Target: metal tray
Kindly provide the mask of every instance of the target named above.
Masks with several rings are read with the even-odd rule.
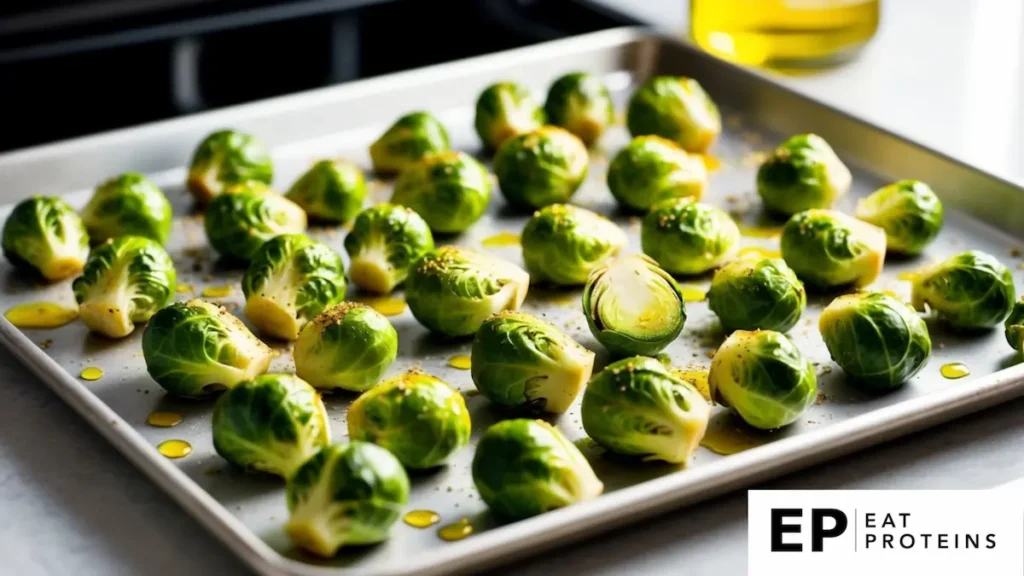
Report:
[[[904,388],[885,396],[866,396],[846,386],[819,339],[814,322],[826,299],[812,298],[806,316],[790,334],[818,366],[822,402],[767,444],[726,457],[701,448],[687,469],[622,462],[580,442],[607,489],[599,499],[507,525],[496,525],[475,492],[468,470],[473,448],[462,450],[448,467],[430,475],[415,475],[410,507],[439,511],[445,523],[468,517],[477,531],[464,541],[444,542],[431,529],[419,530],[398,522],[387,544],[343,552],[331,562],[318,561],[293,550],[281,530],[287,514],[281,481],[233,471],[211,449],[210,402],[183,402],[168,398],[146,374],[140,350],[141,329],[124,341],[111,342],[89,335],[80,322],[52,331],[22,331],[0,322],[2,342],[109,440],[255,570],[265,574],[440,574],[492,566],[848,453],[1003,401],[1024,392],[1024,374],[998,330],[966,336],[933,326],[934,354],[928,366]],[[479,91],[491,81],[513,77],[543,94],[552,78],[575,69],[604,75],[621,108],[635,84],[656,73],[695,76],[723,108],[726,130],[712,151],[724,164],[712,174],[708,201],[734,210],[749,225],[761,218],[753,184],[756,155],[794,132],[814,131],[825,137],[854,169],[854,198],[896,178],[919,178],[933,184],[952,213],[942,234],[921,259],[890,261],[876,286],[907,298],[910,286],[896,277],[928,260],[968,248],[986,250],[1018,270],[1022,264],[1009,250],[1022,242],[1023,190],[789,91],[770,79],[714,59],[678,41],[635,29],[621,29],[27,150],[0,157],[3,201],[12,202],[31,193],[62,193],[80,207],[97,181],[126,169],[147,172],[166,190],[180,216],[169,248],[179,265],[180,281],[195,286],[235,284],[234,294],[219,301],[241,305],[240,271],[223,269],[206,246],[201,224],[181,186],[184,165],[197,142],[212,129],[228,126],[258,134],[274,147],[278,187],[284,188],[316,158],[346,156],[368,166],[367,144],[398,115],[413,109],[431,109],[448,125],[457,148],[478,152],[480,144],[472,131],[472,106]],[[447,367],[448,357],[469,351],[470,342],[442,343],[429,337],[407,312],[392,319],[400,334],[400,357],[391,374],[417,365],[469,393],[473,388],[468,372]],[[638,219],[619,215],[602,179],[609,156],[627,141],[626,130],[619,125],[593,154],[589,181],[573,201],[616,218],[631,235],[631,250],[638,250]],[[705,303],[691,303],[684,335],[667,350],[677,367],[709,366],[708,355],[722,339]],[[585,326],[576,293],[555,296],[533,289],[524,308],[546,316],[598,354],[599,365],[608,360]],[[509,210],[496,190],[489,212],[471,231],[449,241],[480,248],[482,239],[501,231],[519,232],[526,216]],[[68,282],[42,289],[24,284],[4,262],[1,306],[36,300],[73,301]],[[468,395],[475,436],[501,416],[480,397]],[[155,409],[185,412],[185,423],[170,429],[147,428],[144,418]],[[188,440],[195,450],[182,460],[165,459],[154,446],[172,437]],[[343,438],[347,396],[326,398],[336,439]],[[974,373],[961,380],[943,380],[938,367],[950,361],[965,361]],[[583,439],[577,406],[556,422],[572,439]],[[76,377],[87,364],[102,367],[107,375],[94,383]],[[313,231],[339,251],[344,231]],[[521,263],[518,247],[484,248]],[[291,370],[287,349],[283,349],[271,369]],[[387,184],[373,184],[374,201],[388,198]],[[711,428],[729,425],[726,414],[715,412]],[[771,246],[775,239],[745,238],[745,243]],[[707,276],[686,282],[707,286]]]

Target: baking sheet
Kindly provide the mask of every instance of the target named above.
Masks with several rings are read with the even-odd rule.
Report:
[[[210,429],[211,402],[170,399],[146,374],[140,346],[142,329],[116,343],[90,334],[80,322],[55,330],[26,330],[22,339],[4,322],[3,340],[49,383],[153,476],[166,473],[169,465],[179,472],[166,475],[163,484],[256,569],[265,573],[311,573],[330,568],[363,573],[443,573],[501,560],[612,526],[799,467],[1019,394],[1023,373],[1000,330],[963,336],[932,324],[933,355],[927,367],[903,388],[885,396],[867,395],[844,385],[842,372],[831,362],[816,330],[817,315],[830,298],[811,295],[806,315],[789,335],[816,364],[821,395],[805,416],[763,446],[725,457],[701,447],[686,470],[667,465],[633,463],[609,456],[586,440],[579,422],[579,400],[567,414],[551,420],[582,448],[607,488],[597,501],[499,527],[474,490],[469,470],[473,447],[460,451],[446,468],[427,474],[414,474],[409,509],[431,509],[442,515],[442,524],[423,530],[396,523],[386,544],[341,552],[333,561],[321,561],[293,550],[281,529],[287,517],[281,480],[232,470],[213,451]],[[691,74],[703,82],[722,107],[725,131],[711,152],[722,164],[712,174],[707,201],[731,211],[747,225],[780,225],[762,220],[753,183],[759,156],[797,129],[823,133],[847,162],[863,165],[865,152],[854,140],[830,139],[827,128],[850,120],[837,115],[821,126],[813,119],[822,107],[812,108],[803,120],[787,107],[768,122],[750,94],[725,93],[720,86],[723,76],[701,77],[715,71],[736,75],[740,71],[637,31],[619,31],[560,45],[564,53],[542,47],[473,61],[458,88],[422,73],[421,100],[385,99],[362,82],[346,92],[334,88],[339,101],[378,102],[376,118],[365,125],[345,114],[345,128],[274,144],[275,184],[282,191],[317,158],[346,157],[369,169],[368,144],[396,117],[415,108],[429,108],[448,126],[454,147],[482,155],[472,124],[472,94],[501,75],[526,83],[542,98],[550,81],[563,72],[586,68],[605,77],[620,110],[636,83],[654,72],[678,72],[681,57],[691,58]],[[838,206],[849,213],[856,199],[896,177],[917,177],[933,183],[946,202],[949,215],[943,232],[921,258],[888,261],[882,278],[873,286],[909,299],[909,284],[897,276],[928,261],[970,248],[988,251],[1014,269],[1019,293],[1024,262],[1015,250],[1024,241],[956,211],[958,204],[977,215],[979,203],[944,187],[928,175],[981,179],[1002,193],[1017,194],[1002,212],[1014,212],[1024,192],[978,174],[915,147],[914,154],[926,154],[935,170],[916,162],[906,174],[893,175],[888,158],[881,163],[885,178],[854,166],[854,189]],[[240,315],[243,302],[239,282],[244,271],[223,266],[205,242],[202,224],[182,186],[183,167],[150,173],[171,199],[178,219],[168,248],[178,267],[179,283],[194,288],[177,299],[195,297],[207,286],[232,286],[229,297],[211,298]],[[388,377],[416,366],[451,383],[466,394],[475,437],[505,414],[475,394],[469,372],[447,366],[451,356],[469,353],[471,341],[444,342],[430,336],[407,311],[391,319],[399,333],[399,360],[388,370]],[[629,138],[622,125],[615,127],[592,153],[588,180],[572,202],[615,219],[630,235],[629,251],[639,251],[639,218],[619,213],[603,179],[608,160]],[[674,367],[705,370],[723,336],[705,302],[688,304],[684,334],[666,350]],[[597,354],[598,368],[609,359],[588,331],[576,290],[555,293],[532,287],[523,309],[549,319]],[[495,187],[488,213],[465,234],[438,240],[488,251],[522,265],[518,246],[483,246],[483,241],[502,232],[519,233],[528,215],[509,209]],[[69,281],[41,289],[24,283],[5,261],[0,269],[4,284],[0,307],[41,300],[73,304]],[[345,411],[354,395],[325,395],[335,440],[345,438]],[[464,517],[473,523],[475,534],[460,542],[442,542],[435,529]],[[190,441],[194,452],[179,460],[163,460],[154,447],[168,438]],[[154,410],[183,412],[186,420],[172,429],[147,427],[145,417]],[[973,374],[960,380],[944,380],[938,369],[946,362],[965,362]],[[310,233],[342,253],[343,229],[311,229]],[[271,343],[280,353],[270,369],[289,372],[294,369],[287,344]],[[370,185],[372,203],[389,199],[390,183],[377,179]],[[105,377],[90,383],[76,378],[87,365],[103,368]],[[743,245],[777,249],[777,238],[744,238]],[[66,195],[76,209],[84,205],[92,191],[79,189]],[[205,125],[235,125],[228,113],[206,115]],[[419,72],[392,77],[391,83],[408,88]],[[728,415],[717,409],[710,427],[731,426]],[[705,290],[711,276],[682,280],[685,285]],[[891,136],[876,133],[876,148],[895,147]],[[66,374],[56,375],[40,353],[51,359]],[[271,122],[274,116],[265,109],[259,121]],[[789,118],[788,132],[772,131]],[[361,299],[356,288],[350,286],[349,299]],[[21,154],[19,166],[35,161]],[[46,173],[35,176],[43,188]]]

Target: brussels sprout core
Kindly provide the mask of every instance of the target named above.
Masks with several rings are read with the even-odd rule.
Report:
[[[674,141],[689,152],[702,153],[710,147],[721,131],[721,118],[717,106],[696,80],[683,77],[657,76],[650,79],[635,91],[628,104],[626,122],[632,136],[655,135]]]
[[[609,165],[607,179],[608,188],[619,204],[636,211],[646,211],[656,203],[672,198],[690,197],[696,200],[701,199],[707,187],[708,177],[706,166],[699,156],[689,154],[670,141],[657,136],[638,136],[616,154]]]
[[[1019,353],[1024,354],[1024,296],[1020,300],[1015,303],[1010,314],[1005,321],[1005,336],[1007,341],[1012,348]]]
[[[776,148],[760,167],[757,177],[758,192],[769,211],[788,216],[813,208],[825,209],[831,207],[837,199],[846,194],[852,184],[852,175],[823,138],[813,134],[801,134],[792,137]]]
[[[262,142],[253,136],[230,130],[219,130],[207,136],[196,149],[191,160],[186,186],[190,193],[201,203],[207,203],[232,185],[256,182],[271,184],[273,180],[273,166],[268,150]]]
[[[398,335],[391,323],[380,313],[365,305],[352,302],[343,302],[324,311],[302,329],[296,342],[293,354],[297,375],[319,389],[341,389],[358,392],[364,391],[376,385],[381,376],[397,357]]]
[[[374,171],[381,174],[393,174],[407,169],[427,155],[450,151],[449,135],[443,124],[428,113],[420,111],[410,113],[400,118],[369,147]]]
[[[268,374],[242,382],[222,395],[216,402],[212,419],[213,445],[218,454],[236,466],[269,473],[286,479],[320,448],[330,443],[330,427],[324,405],[318,393],[308,384],[295,376],[284,374]]]
[[[531,132],[520,134],[506,140],[497,153],[494,160],[494,170],[498,180],[499,190],[509,203],[515,206],[538,209],[551,204],[568,202],[582,184],[588,172],[589,157],[586,147],[580,139],[564,129],[552,126],[544,126]]]
[[[521,238],[523,260],[533,282],[549,282],[556,285],[569,286],[583,285],[592,271],[607,259],[616,255],[627,245],[628,240],[625,233],[607,218],[585,209],[566,204],[553,204],[535,212],[525,226]]]
[[[797,420],[815,400],[817,393],[816,377],[813,366],[790,340],[780,333],[772,331],[740,331],[733,333],[718,349],[713,359],[709,375],[709,386],[712,397],[716,402],[733,408],[746,423],[756,428],[769,430],[785,426]]]
[[[747,257],[733,261],[716,272],[707,295],[709,307],[718,317],[725,331],[746,330],[773,330],[785,333],[796,324],[806,307],[806,292],[803,284],[781,258],[765,258]]]
[[[545,122],[544,111],[534,98],[528,89],[516,83],[505,81],[488,86],[480,95],[476,103],[475,128],[486,149],[497,150],[508,138],[540,128]]]
[[[362,289],[380,294],[389,293],[406,279],[409,269],[416,260],[434,248],[434,240],[429,225],[420,215],[410,208],[391,204],[381,204],[365,210],[357,216],[352,230],[345,238],[344,245],[351,261],[349,274],[353,282]]]
[[[641,357],[634,357],[620,360],[606,367],[587,386],[583,399],[581,415],[584,428],[589,436],[602,446],[615,453],[634,456],[643,456],[645,461],[659,460],[683,465],[697,448],[706,430],[710,413],[710,405],[691,384],[673,375],[656,359]]]
[[[486,320],[475,336],[472,351],[471,376],[478,390],[490,401],[510,407],[534,407],[556,414],[565,413],[591,377],[595,357],[594,353],[579,345],[557,327],[526,313],[514,312],[502,312]]]
[[[859,288],[871,284],[881,272],[886,252],[886,236],[882,229],[837,211],[812,209],[794,215],[784,227],[780,242],[782,255],[787,265],[805,282],[819,288],[833,288],[850,284]]]
[[[450,456],[469,443],[471,427],[470,418],[462,394],[441,380],[420,372],[410,372],[386,381],[361,395],[351,406],[346,417],[350,439],[372,442],[389,450],[406,467],[412,469],[427,469],[443,464]]]
[[[494,513],[508,519],[522,519],[598,497],[604,491],[604,486],[580,451],[556,429],[542,420],[514,419],[501,422],[490,427],[479,441],[472,465],[473,480],[482,498]]]
[[[309,218],[323,222],[342,224],[349,222],[361,209],[367,195],[365,177],[357,165],[343,160],[322,160],[316,163],[293,184],[286,194],[287,198],[295,203],[305,211]]]
[[[925,183],[913,180],[902,180],[884,187],[858,202],[855,213],[856,217],[884,229],[887,237],[887,248],[896,253],[915,255],[921,253],[926,246],[932,242],[942,227],[944,219],[944,212],[941,202],[929,186]]]
[[[673,198],[655,204],[642,222],[641,239],[643,252],[658,262],[661,267],[672,274],[691,275],[702,274],[721,265],[734,255],[740,236],[739,228],[725,211],[713,206],[696,202],[691,198]]]
[[[446,152],[427,156],[403,172],[396,183],[391,202],[411,208],[423,218],[434,232],[445,233],[463,232],[480,219],[486,210],[491,194],[491,178],[485,167],[471,156],[463,152]]]
[[[205,218],[205,230],[210,245],[223,256],[246,262],[250,261],[266,240],[282,234],[306,232],[307,218],[305,212],[293,202],[275,193],[247,191],[240,191],[220,195],[210,203]]]
[[[937,317],[952,326],[969,329],[992,328],[1003,322],[1011,313],[1016,295],[1012,274],[1009,269],[992,256],[981,251],[967,251],[925,268],[915,276],[912,286],[912,303],[915,309],[922,312],[933,311]]]
[[[18,268],[35,270],[47,280],[54,282],[70,277],[81,271],[89,254],[89,238],[82,220],[64,200],[58,197],[33,196],[18,203],[11,212],[4,224],[2,235],[2,248],[5,258]]]
[[[133,331],[136,323],[145,322],[173,299],[176,289],[176,273],[172,259],[160,244],[147,238],[124,235],[116,240],[111,239],[91,252],[82,274],[72,284],[81,319],[91,330],[112,338],[123,338]]]
[[[380,543],[388,538],[390,529],[407,503],[410,489],[409,478],[399,461],[387,450],[366,442],[353,441],[341,444],[332,444],[320,450],[296,470],[287,483],[286,498],[290,517],[284,530],[296,545],[309,552],[325,558],[334,556],[342,546]]]
[[[130,235],[148,238],[165,245],[170,233],[172,218],[172,207],[165,195],[158,187],[142,175],[137,173],[126,173],[101,183],[83,210],[82,217],[92,243],[100,243],[110,238]]]
[[[926,323],[909,306],[884,293],[855,293],[836,298],[823,312],[819,320],[819,330],[834,361],[856,382],[873,389],[891,389],[901,386],[924,367],[931,352],[932,345]]]
[[[583,309],[591,331],[600,343],[615,355],[625,356],[658,354],[680,334],[686,319],[685,308],[681,289],[672,277],[646,255],[628,255],[611,260],[594,271],[588,280],[583,292]]]
[[[577,72],[564,75],[555,81],[550,87],[545,104],[545,111],[550,124],[561,126],[574,134],[588,146],[593,145],[601,136],[605,130],[614,120],[614,105],[607,87],[594,75],[583,72]]]
[[[148,373],[171,394],[183,397],[199,397],[234,386],[243,381],[250,380],[266,372],[271,358],[271,350],[248,330],[243,323],[224,308],[199,299],[193,299],[186,302],[174,303],[158,311],[149,321],[143,334],[142,347]]]

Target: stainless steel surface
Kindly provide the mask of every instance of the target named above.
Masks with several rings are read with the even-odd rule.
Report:
[[[469,516],[479,533],[458,543],[444,543],[433,532],[396,523],[389,543],[313,565],[291,551],[280,529],[286,516],[281,484],[266,478],[232,473],[213,453],[209,435],[209,404],[168,400],[145,373],[138,343],[141,333],[112,345],[89,335],[80,323],[54,331],[19,331],[0,323],[2,339],[41,377],[129,457],[260,573],[321,573],[340,566],[359,573],[447,573],[512,559],[827,459],[1020,395],[1024,376],[998,331],[967,338],[933,327],[934,355],[928,367],[904,389],[884,397],[869,397],[847,389],[817,336],[813,321],[825,300],[813,299],[806,318],[791,334],[819,365],[819,380],[826,399],[771,444],[724,458],[702,449],[685,472],[657,466],[631,466],[586,450],[609,492],[597,500],[506,526],[494,526],[474,491],[467,469],[472,450],[464,450],[446,470],[416,478],[411,508],[435,509],[448,522]],[[39,191],[60,192],[86,187],[119,170],[138,169],[150,171],[171,197],[178,214],[188,213],[181,166],[195,144],[209,129],[229,125],[253,131],[274,144],[279,187],[286,187],[315,157],[345,155],[367,165],[366,145],[395,116],[414,107],[435,110],[450,127],[456,147],[476,151],[479,147],[471,128],[473,100],[484,84],[504,76],[522,80],[541,93],[556,75],[575,68],[605,74],[621,105],[634,82],[654,73],[682,73],[697,77],[723,106],[729,129],[713,151],[726,164],[713,175],[708,201],[730,208],[749,205],[744,218],[752,223],[758,216],[750,154],[769,147],[790,131],[815,131],[830,139],[843,158],[882,173],[855,170],[855,195],[866,193],[892,177],[919,177],[932,182],[950,207],[987,217],[1008,230],[1024,203],[1022,191],[795,95],[771,83],[673,43],[631,31],[615,31],[234,109],[0,157],[0,173],[17,177],[5,192]],[[909,286],[895,277],[922,262],[969,247],[986,250],[1017,267],[1007,250],[1021,241],[968,217],[956,213],[923,259],[890,263],[877,286],[907,297]],[[393,319],[400,334],[400,359],[392,374],[416,364],[466,391],[473,390],[468,374],[446,366],[449,356],[468,352],[469,343],[439,344],[406,313]],[[235,293],[223,301],[240,304],[239,271],[221,270],[206,247],[200,221],[185,217],[170,244],[184,282],[196,287],[234,283]],[[678,366],[707,366],[718,337],[705,303],[689,304],[685,335],[668,350]],[[593,159],[590,181],[573,201],[619,219],[637,247],[635,219],[619,216],[603,182],[604,165],[628,137],[621,127],[607,137]],[[546,315],[591,349],[601,350],[587,330],[575,298],[569,306],[534,289],[525,308]],[[482,239],[502,230],[519,231],[525,216],[509,213],[496,191],[490,213],[456,243],[479,247]],[[21,285],[7,267],[3,306],[38,299],[72,302],[68,282],[42,291]],[[189,440],[195,448],[189,457],[172,462],[157,454],[154,445],[169,437]],[[186,412],[185,423],[170,429],[147,428],[144,418],[154,408]],[[476,435],[498,416],[478,395],[468,398]],[[938,376],[939,366],[948,361],[964,361],[973,369],[973,376],[951,382]],[[343,436],[345,397],[327,399],[336,437]],[[572,439],[583,436],[575,409],[557,421]],[[74,378],[87,365],[101,366],[108,374],[96,383]],[[315,232],[339,251],[343,233]],[[520,262],[516,247],[484,248]],[[998,210],[987,210],[973,190],[984,190]],[[76,206],[85,203],[88,189],[68,196]],[[275,360],[275,369],[289,369],[287,353]],[[374,200],[387,198],[387,188],[375,185]],[[749,239],[750,244],[770,245],[772,241]],[[52,339],[44,351],[37,344]]]

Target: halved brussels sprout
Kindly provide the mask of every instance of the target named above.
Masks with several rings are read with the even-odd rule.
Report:
[[[543,420],[513,419],[500,422],[490,427],[480,439],[472,464],[472,474],[475,485],[483,500],[496,515],[513,520],[535,516],[549,511],[596,498],[603,493],[604,487],[583,454],[558,430]]]
[[[250,380],[266,372],[271,358],[271,349],[251,333],[242,322],[223,307],[198,299],[192,299],[186,302],[174,303],[158,311],[149,321],[143,334],[142,349],[148,372],[160,386],[172,394],[181,397],[199,397],[232,387],[243,381]]]
[[[436,246],[428,223],[414,210],[403,206],[385,203],[366,209],[357,216],[352,229],[344,240],[344,246],[350,258],[350,276],[353,282],[363,290],[380,294],[390,293],[393,289],[404,282],[413,263]]]
[[[476,333],[472,349],[471,376],[476,388],[490,401],[504,406],[537,408],[551,413],[560,414],[566,412],[592,375],[595,354],[580,345],[556,326],[529,314],[518,312],[502,312],[487,319]]]
[[[208,135],[197,147],[192,157],[185,188],[201,203],[206,203],[222,193],[227,186],[251,182],[272,183],[274,173],[272,161],[268,150],[262,141],[250,135],[231,130],[219,130]]]
[[[582,424],[587,434],[602,447],[614,453],[630,456],[642,456],[644,461],[660,460],[670,463],[685,464],[698,446],[705,433],[710,415],[710,405],[690,383],[675,376],[660,361],[640,356],[620,360],[609,365],[592,379],[584,393],[581,412]]]
[[[671,276],[647,256],[634,254],[616,258],[604,264],[592,273],[585,286],[582,300],[584,313],[591,331],[597,340],[616,356],[655,355],[676,339],[682,330],[686,319],[685,306],[681,288]]]
[[[909,306],[887,294],[872,292],[844,295],[834,300],[823,311],[819,320],[819,330],[833,360],[857,383],[871,389],[886,390],[900,387],[924,367],[930,355],[932,347],[928,329],[923,319]]]
[[[737,330],[719,347],[712,360],[708,385],[714,402],[733,408],[746,423],[756,428],[768,430],[780,428],[797,420],[816,401],[817,383],[813,365],[785,335],[774,331],[749,331]]]
[[[657,76],[648,80],[634,92],[628,103],[626,122],[632,136],[655,135],[674,141],[689,152],[702,153],[710,147],[721,132],[721,117],[717,106],[696,80],[683,77]]]
[[[1013,349],[1019,353],[1024,354],[1024,296],[1020,300],[1015,303],[1010,313],[1005,322],[1005,336],[1008,343]]]
[[[134,332],[135,324],[146,322],[159,310],[172,301],[176,290],[176,271],[172,259],[159,243],[148,238],[132,236],[123,236],[117,239],[109,239],[91,252],[81,275],[73,281],[72,286],[82,321],[93,331],[111,338],[123,338]]]
[[[330,444],[330,427],[325,407],[319,394],[306,382],[290,374],[267,374],[240,383],[223,394],[215,404],[212,420],[213,444],[216,451],[222,458],[239,467],[269,473],[288,479],[294,471],[322,447]]]
[[[405,296],[410,310],[419,323],[433,332],[455,337],[474,334],[489,316],[505,310],[518,310],[525,299],[529,287],[530,277],[526,271],[511,263],[496,257],[466,248],[451,246],[441,246],[422,257],[413,266],[406,281]]]
[[[609,189],[619,204],[637,211],[646,211],[656,203],[673,198],[690,197],[696,200],[701,199],[708,185],[708,176],[705,164],[699,156],[689,154],[670,141],[657,136],[638,136],[616,154],[609,165],[607,173],[607,182]]]
[[[781,258],[761,258],[747,257],[733,261],[716,272],[707,295],[709,307],[717,316],[727,332],[738,330],[770,330],[786,332],[796,325],[806,307],[807,299],[803,284]]]
[[[463,232],[480,219],[489,204],[492,184],[488,171],[480,162],[464,152],[456,151],[429,155],[403,172],[394,187],[391,203],[407,206],[419,214],[429,225],[434,233],[454,233]]]
[[[522,254],[526,269],[530,273],[532,282],[546,282],[563,286],[574,286],[583,285],[593,270],[608,259],[618,254],[629,242],[625,232],[605,217],[588,210],[567,204],[552,204],[537,211],[527,222],[521,235]]]
[[[787,216],[811,209],[830,209],[835,201],[847,193],[852,183],[852,175],[825,140],[814,134],[799,134],[791,137],[774,150],[760,167],[757,176],[757,189],[765,206],[769,211]]]
[[[490,150],[496,150],[508,139],[519,134],[532,131],[545,124],[544,111],[527,88],[512,81],[503,81],[488,86],[477,98],[474,125],[477,133],[486,148]]]
[[[444,125],[431,114],[421,111],[417,111],[402,116],[383,133],[369,148],[374,171],[380,174],[393,174],[404,170],[419,162],[424,156],[450,151],[449,135]]]
[[[855,287],[863,287],[873,283],[882,270],[886,251],[886,237],[882,229],[833,210],[812,209],[794,215],[784,226],[780,241],[782,255],[786,263],[804,282],[820,289],[828,289],[851,284]]]
[[[697,202],[690,198],[673,198],[655,204],[643,220],[641,228],[641,241],[643,252],[658,262],[661,267],[672,274],[687,275],[702,274],[722,265],[734,255],[740,236],[739,228],[726,211],[713,206]]]
[[[381,313],[361,303],[344,302],[323,311],[303,328],[294,346],[293,356],[297,375],[319,389],[342,389],[358,393],[374,387],[384,373],[397,357],[398,336],[394,327]]]
[[[98,244],[110,238],[125,236],[138,236],[151,239],[165,245],[170,234],[172,219],[172,207],[162,190],[140,173],[129,172],[107,180],[100,184],[83,210],[82,218],[91,241]]]
[[[60,197],[33,196],[18,203],[6,219],[2,234],[2,250],[6,259],[18,269],[35,271],[48,281],[55,282],[78,274],[82,269],[89,254],[89,237],[80,216]]]
[[[282,234],[291,233],[304,233],[307,227],[306,213],[297,205],[279,194],[267,192],[239,191],[219,195],[210,203],[205,216],[205,232],[210,245],[223,256],[246,262],[250,261],[265,241]]]
[[[412,469],[427,469],[441,465],[454,453],[469,443],[471,427],[470,417],[462,394],[443,381],[430,375],[413,371],[388,380],[360,395],[350,407],[347,414],[347,424],[350,438],[374,443],[390,451],[406,467]]]
[[[246,300],[244,313],[260,330],[273,337],[284,340],[295,340],[304,325],[327,308],[343,301],[347,290],[343,262],[340,256],[329,247],[302,234],[284,234],[267,240],[255,254],[242,281],[243,294]]]
[[[912,255],[920,254],[926,246],[932,242],[942,228],[944,220],[944,211],[941,201],[927,184],[914,180],[902,180],[881,188],[858,202],[855,213],[856,217],[882,228],[886,233],[888,250],[897,253]]]
[[[388,539],[391,526],[399,517],[408,501],[410,486],[408,475],[398,460],[388,451],[368,442],[353,441],[325,446],[295,471],[287,483],[286,497],[290,518],[284,530],[295,545],[311,553],[326,558],[333,557],[342,546],[354,546],[378,543]]]
[[[971,329],[992,328],[1003,322],[1010,315],[1015,299],[1015,288],[1011,271],[992,256],[984,252],[972,250],[961,253],[925,268],[916,275],[912,283],[912,304],[915,309],[922,312],[932,311],[938,318],[955,327]]]
[[[367,195],[365,178],[361,169],[353,163],[342,160],[322,160],[317,162],[295,181],[285,196],[304,210],[309,218],[317,221],[338,224],[344,224],[350,221],[360,212]]]
[[[562,127],[577,136],[585,145],[590,146],[595,143],[614,120],[614,105],[609,91],[599,78],[587,72],[576,72],[561,76],[550,86],[545,103],[545,111],[548,123]]]
[[[501,193],[510,204],[520,207],[539,208],[552,204],[567,202],[583,183],[588,171],[589,155],[582,141],[566,130],[552,126],[545,126],[533,131],[517,135],[506,140],[495,156],[493,166]]]

